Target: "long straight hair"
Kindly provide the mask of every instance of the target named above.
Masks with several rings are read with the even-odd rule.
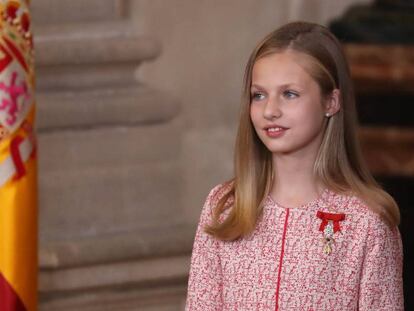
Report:
[[[244,76],[240,118],[234,153],[234,177],[223,185],[224,193],[217,201],[211,225],[205,227],[206,232],[222,240],[234,240],[250,234],[255,228],[263,209],[263,203],[271,188],[274,170],[271,153],[258,137],[252,124],[250,116],[252,69],[257,59],[276,53],[287,51],[301,52],[310,61],[310,74],[320,87],[322,96],[328,96],[337,87],[340,91],[341,109],[328,119],[321,144],[313,168],[313,173],[326,187],[340,194],[352,193],[358,196],[390,226],[397,226],[400,221],[399,208],[393,197],[383,190],[371,174],[363,158],[357,135],[358,122],[355,104],[355,97],[349,67],[339,41],[326,27],[318,24],[298,21],[286,24],[267,35],[256,47],[251,54],[247,63]],[[220,221],[221,214],[231,206],[231,210],[224,221]]]

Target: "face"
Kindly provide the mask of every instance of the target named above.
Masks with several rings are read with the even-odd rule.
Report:
[[[286,154],[299,153],[304,155],[310,152],[316,153],[323,138],[324,123],[327,119],[325,115],[327,111],[322,103],[321,93],[318,84],[307,72],[301,64],[306,60],[300,52],[287,51],[266,56],[256,61],[253,67],[251,93],[250,116],[257,135],[272,154]]]

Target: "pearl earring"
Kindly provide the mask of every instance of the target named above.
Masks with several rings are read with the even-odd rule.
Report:
[[[331,115],[328,113],[325,114],[327,118],[328,117]]]

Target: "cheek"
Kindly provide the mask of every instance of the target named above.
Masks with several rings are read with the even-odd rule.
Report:
[[[305,133],[309,133],[307,134],[313,135],[314,132],[320,130],[323,124],[323,116],[324,118],[323,112],[320,111],[316,109],[308,109],[310,110],[305,110],[300,112],[300,117],[299,115],[297,119],[299,126],[300,124],[299,128]]]
[[[256,127],[257,124],[259,119],[259,111],[258,107],[254,105],[250,105],[250,118],[254,126]]]
[[[318,123],[322,121],[323,120],[324,112],[322,105],[323,104],[319,104],[317,98],[315,99],[310,98],[304,102],[301,103],[300,108],[295,111],[296,116],[297,115],[298,119],[303,121],[307,123]]]

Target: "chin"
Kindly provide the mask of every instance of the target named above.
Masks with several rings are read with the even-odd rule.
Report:
[[[288,154],[292,152],[294,150],[290,149],[276,148],[271,149],[269,148],[267,148],[271,153],[276,155],[278,154],[282,155],[283,154]]]
[[[293,148],[287,146],[283,146],[283,144],[279,144],[278,146],[275,146],[275,144],[269,143],[264,143],[265,146],[267,150],[268,150],[272,153],[279,154],[277,153],[284,154],[288,153],[294,150],[293,149]]]

